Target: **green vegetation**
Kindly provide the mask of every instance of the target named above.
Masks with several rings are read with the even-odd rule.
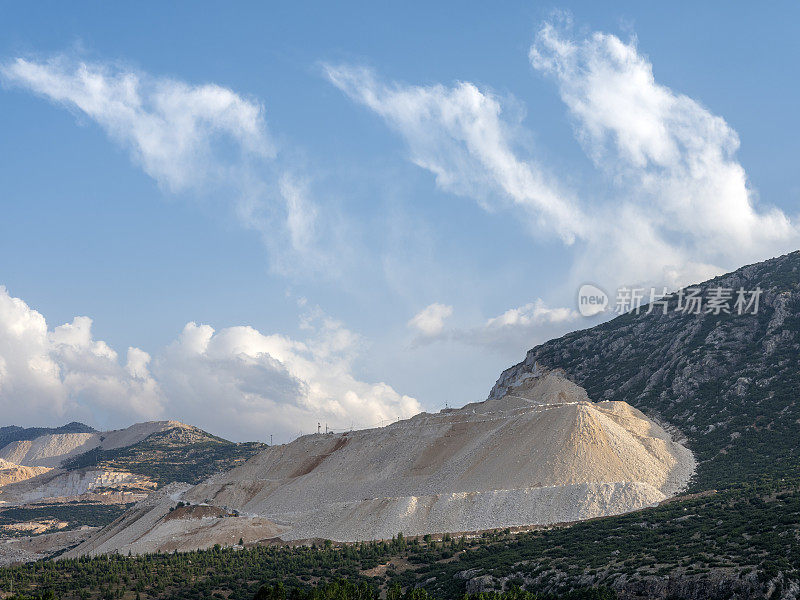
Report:
[[[209,434],[199,429],[177,427],[150,435],[144,440],[132,446],[110,450],[94,449],[67,461],[64,466],[69,469],[96,468],[127,471],[150,477],[160,486],[177,481],[198,483],[215,473],[233,468],[267,447],[265,443],[251,442],[237,444]]]
[[[114,521],[133,504],[105,504],[94,502],[80,502],[76,501],[65,503],[39,504],[20,507],[0,508],[0,526],[29,521],[56,520],[70,523],[65,529],[74,529],[84,525],[91,526],[104,526]],[[25,532],[17,532],[10,535],[16,536],[29,535]],[[9,535],[8,531],[3,535]]]
[[[265,585],[257,593],[254,600],[379,600],[381,596],[378,589],[365,582],[357,584],[344,580],[309,588],[294,588],[287,592],[283,584]],[[463,600],[613,600],[617,596],[608,589],[595,589],[577,590],[561,595],[544,595],[534,594],[515,587],[508,591],[483,593],[463,596]],[[424,588],[408,588],[404,594],[399,585],[394,585],[386,592],[386,600],[435,600]]]
[[[0,590],[9,590],[13,578],[15,591],[33,596],[51,590],[62,599],[127,598],[195,599],[221,596],[236,600],[251,600],[265,586],[283,585],[289,599],[312,597],[311,588],[345,580],[363,592],[365,584],[384,591],[399,588],[405,593],[419,586],[434,598],[445,600],[463,597],[468,578],[489,576],[485,591],[508,592],[517,587],[534,594],[563,596],[577,589],[581,593],[606,594],[624,579],[626,590],[668,577],[694,579],[699,587],[721,574],[728,578],[732,595],[742,586],[765,586],[771,580],[797,579],[800,566],[800,482],[778,484],[750,486],[673,501],[652,509],[560,527],[515,534],[508,531],[489,533],[474,539],[446,536],[428,541],[397,536],[393,541],[342,545],[326,543],[314,547],[262,546],[239,550],[221,548],[180,554],[156,554],[138,557],[110,556],[35,563],[0,569]],[[484,596],[485,600],[533,600],[533,596]],[[325,594],[337,588],[323,588],[316,593]]]

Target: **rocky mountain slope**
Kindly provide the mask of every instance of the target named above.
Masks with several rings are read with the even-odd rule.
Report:
[[[389,538],[400,532],[410,535],[556,523],[625,512],[656,504],[684,487],[695,466],[690,452],[672,440],[663,429],[623,402],[591,403],[584,390],[553,372],[526,379],[502,397],[435,414],[424,413],[382,428],[331,435],[306,435],[291,443],[269,448],[239,467],[186,490],[172,489],[140,506],[73,553],[141,552],[207,547],[216,543],[232,543],[240,537],[251,541],[257,524],[260,534],[287,540],[322,538],[349,541]],[[180,502],[212,512],[216,519],[198,519],[196,513],[169,512]]]
[[[490,397],[501,397],[514,382],[539,368],[561,368],[594,399],[619,399],[683,431],[700,464],[692,489],[718,488],[759,479],[795,476],[800,465],[800,254],[796,252],[744,268],[695,286],[706,299],[719,287],[735,291],[763,289],[757,313],[738,314],[731,303],[731,312],[691,314],[677,311],[679,295],[672,295],[665,315],[660,305],[648,315],[646,306],[639,314],[631,312],[591,329],[574,332],[531,349],[523,362],[503,372]]]

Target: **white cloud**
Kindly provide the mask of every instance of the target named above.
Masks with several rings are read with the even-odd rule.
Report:
[[[558,323],[577,319],[578,315],[574,310],[562,307],[554,308],[549,308],[540,298],[534,302],[526,304],[520,307],[510,309],[501,315],[489,319],[486,324],[486,329],[501,329],[507,327],[528,327],[551,323]]]
[[[7,81],[24,87],[70,109],[79,111],[97,122],[111,138],[130,150],[133,158],[151,177],[170,190],[178,191],[201,186],[209,175],[221,176],[219,164],[225,161],[215,149],[215,138],[225,137],[232,141],[243,155],[273,156],[275,151],[266,131],[262,106],[241,97],[229,89],[214,84],[190,85],[172,79],[156,79],[132,70],[114,69],[106,65],[75,62],[60,57],[46,62],[34,62],[19,58],[2,66],[2,73]]]
[[[532,66],[556,80],[562,98],[576,124],[576,135],[590,157],[608,178],[608,188],[587,190],[584,200],[544,175],[543,161],[525,158],[515,149],[514,140],[526,136],[520,121],[509,118],[499,98],[473,84],[415,86],[380,82],[371,70],[350,66],[326,66],[326,76],[352,99],[374,111],[407,141],[413,162],[434,173],[439,187],[473,198],[490,208],[506,197],[527,209],[540,225],[554,227],[566,243],[574,241],[570,287],[597,280],[610,289],[620,285],[684,285],[713,276],[734,267],[791,250],[800,243],[799,227],[777,208],[758,207],[744,169],[734,157],[739,145],[737,133],[722,119],[692,99],[656,82],[650,62],[640,54],[634,41],[627,43],[612,35],[597,32],[583,39],[572,39],[564,28],[545,22],[530,51]]]
[[[0,285],[0,366],[0,406],[6,422],[50,422],[73,418],[104,423],[120,419],[133,419],[158,414],[163,410],[162,397],[148,370],[149,355],[135,348],[128,349],[127,364],[121,366],[116,352],[103,342],[93,339],[91,331],[92,320],[86,317],[77,317],[71,322],[49,331],[44,317],[21,300],[10,296],[5,288]]]
[[[304,322],[308,337],[301,342],[279,335],[266,335],[251,327],[231,327],[216,331],[208,325],[187,324],[180,336],[153,359],[141,349],[129,348],[125,365],[109,345],[92,337],[90,318],[77,316],[72,322],[49,330],[45,318],[0,286],[0,409],[7,423],[50,424],[76,419],[101,427],[122,427],[136,420],[173,418],[189,422],[231,439],[265,439],[272,433],[279,442],[313,430],[317,421],[327,422],[332,428],[361,427],[412,415],[422,410],[416,399],[400,394],[387,384],[361,382],[352,374],[352,363],[361,346],[360,338],[335,321],[318,313]]]
[[[428,337],[435,336],[441,333],[444,327],[444,321],[453,314],[453,307],[451,306],[438,303],[434,303],[419,311],[408,323],[409,327],[415,329],[421,336]]]
[[[200,423],[214,423],[215,429],[236,438],[262,439],[275,432],[275,439],[283,441],[297,434],[314,432],[317,422],[327,423],[331,428],[366,427],[399,417],[408,417],[421,411],[419,403],[411,397],[402,395],[385,383],[371,384],[359,381],[353,376],[351,362],[358,338],[335,321],[324,318],[320,324],[316,322],[307,341],[299,342],[280,335],[265,335],[250,327],[232,327],[217,331],[206,325],[187,324],[179,339],[168,347],[156,361],[154,371],[174,412],[190,415]]]
[[[329,271],[331,266],[319,242],[317,222],[322,215],[305,188],[306,180],[276,162],[277,148],[268,132],[261,104],[216,84],[193,85],[167,78],[157,78],[136,70],[107,64],[76,61],[62,56],[39,62],[20,58],[0,65],[0,75],[7,83],[27,89],[96,122],[111,139],[129,151],[132,159],[165,190],[175,193],[190,191],[202,195],[214,194],[232,200],[235,213],[243,225],[258,232],[269,252],[273,268],[285,274],[306,270],[317,273]]]
[[[538,234],[554,230],[568,243],[582,234],[584,219],[575,204],[543,170],[531,161],[526,162],[518,158],[513,149],[514,137],[520,123],[505,121],[499,98],[469,82],[458,82],[450,88],[442,85],[424,86],[388,85],[379,81],[371,70],[343,65],[325,65],[325,72],[330,81],[354,100],[363,104],[382,117],[403,136],[409,147],[412,161],[435,175],[437,185],[443,189],[464,196],[476,198],[486,210],[495,205],[498,198],[523,208],[531,219]]]
[[[543,24],[529,53],[533,67],[555,79],[562,99],[575,120],[578,139],[598,167],[608,174],[616,186],[611,205],[601,210],[599,227],[588,234],[588,251],[581,259],[584,269],[604,270],[609,277],[614,265],[635,282],[647,279],[670,285],[685,284],[741,264],[793,249],[800,239],[796,225],[777,208],[758,209],[743,166],[734,158],[740,140],[728,123],[688,96],[675,92],[655,80],[651,63],[639,53],[635,40],[626,43],[613,35],[596,32],[581,40],[569,36],[569,25]]]
[[[502,354],[514,357],[534,345],[559,336],[573,329],[582,318],[576,310],[564,307],[549,307],[541,298],[535,301],[506,311],[500,315],[487,319],[483,324],[473,327],[454,327],[446,328],[440,314],[446,308],[446,317],[452,316],[452,307],[436,304],[432,304],[417,315],[408,323],[415,327],[419,333],[414,343],[449,342],[489,348]],[[420,326],[417,319],[429,327]]]

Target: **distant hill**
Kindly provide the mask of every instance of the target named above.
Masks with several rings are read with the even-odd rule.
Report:
[[[146,497],[150,492],[173,482],[196,483],[215,473],[234,468],[267,446],[259,443],[234,443],[208,433],[198,428],[175,421],[143,422],[120,430],[100,432],[78,422],[55,428],[3,427],[5,444],[0,444],[0,535],[18,536],[109,523],[133,503]]]
[[[228,470],[242,463],[265,448],[266,444],[255,442],[234,443],[210,434],[196,427],[180,424],[152,434],[138,443],[125,447],[110,449],[96,448],[66,461],[63,466],[68,470],[93,469],[127,471],[149,477],[160,487],[172,482],[198,483],[214,473]]]
[[[14,441],[28,441],[44,435],[71,433],[92,433],[96,431],[94,428],[79,422],[72,422],[57,428],[37,427],[24,428],[17,426],[6,426],[0,427],[0,448]]]

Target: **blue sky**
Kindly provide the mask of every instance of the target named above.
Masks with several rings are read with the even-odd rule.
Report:
[[[137,3],[133,5],[4,3],[0,23],[0,286],[0,405],[11,424],[57,423],[75,417],[105,428],[151,418],[178,418],[235,439],[290,438],[323,420],[337,427],[362,426],[484,398],[498,374],[539,341],[595,323],[574,313],[579,284],[676,286],[797,248],[800,190],[793,177],[798,154],[796,84],[791,74],[800,54],[792,27],[799,9],[791,3],[732,6],[728,3],[667,4],[527,3],[458,3],[238,5]],[[97,92],[80,73],[111,92]]]

